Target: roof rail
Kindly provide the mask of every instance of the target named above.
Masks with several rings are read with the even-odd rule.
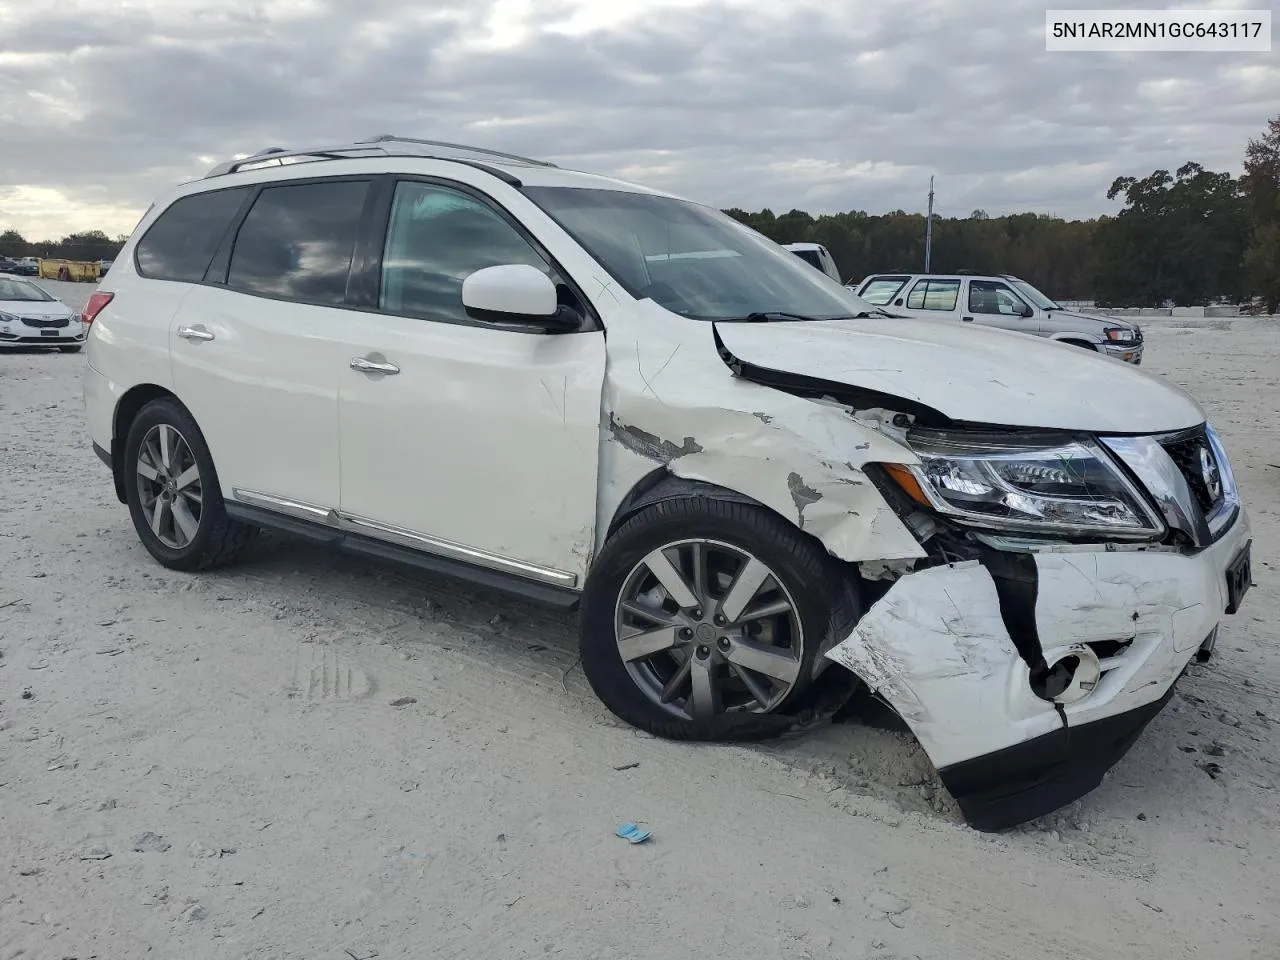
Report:
[[[410,144],[463,151],[540,167],[554,168],[557,166],[550,162],[475,146],[406,137],[389,134],[383,134],[358,143],[362,144],[383,143]]]
[[[386,135],[381,135],[369,139],[333,146],[288,150],[278,147],[271,147],[249,156],[220,164],[205,174],[205,179],[268,165],[283,166],[287,161],[302,162],[337,159],[352,159],[371,156],[402,156],[451,160],[482,168],[506,180],[518,180],[504,171],[500,171],[479,162],[486,158],[540,167],[556,167],[552,163],[474,146]]]

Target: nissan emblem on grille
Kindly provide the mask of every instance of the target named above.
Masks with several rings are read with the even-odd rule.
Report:
[[[1215,502],[1222,496],[1221,474],[1217,463],[1210,449],[1206,446],[1200,446],[1199,451],[1199,456],[1201,476],[1211,499]]]

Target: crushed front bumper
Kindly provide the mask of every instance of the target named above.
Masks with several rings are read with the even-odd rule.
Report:
[[[976,560],[929,568],[903,576],[864,615],[853,632],[826,655],[856,673],[900,714],[922,745],[973,827],[997,830],[1049,812],[1089,792],[1124,753],[1171,694],[1173,684],[1216,629],[1231,601],[1228,579],[1233,565],[1250,543],[1250,524],[1242,507],[1236,519],[1215,543],[1194,553],[1171,550],[1064,546],[1028,555],[1029,582],[1020,583],[1023,610],[997,589],[998,566]],[[1081,644],[1098,656],[1102,673],[1094,689],[1075,702],[1055,705],[1032,692],[1030,660],[1038,653],[1052,665]]]

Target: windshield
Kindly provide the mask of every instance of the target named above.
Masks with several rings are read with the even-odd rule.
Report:
[[[1057,310],[1063,309],[1060,305],[1046,296],[1030,284],[1021,280],[1011,280],[1012,285],[1023,295],[1040,309],[1048,310],[1052,309]]]
[[[601,263],[624,289],[638,299],[650,298],[669,311],[696,320],[778,320],[847,318],[871,313],[876,308],[779,245],[714,209],[674,198],[621,191],[555,187],[526,187],[523,192],[543,209]]]
[[[33,283],[15,278],[0,278],[0,301],[45,302],[49,302],[55,299]]]

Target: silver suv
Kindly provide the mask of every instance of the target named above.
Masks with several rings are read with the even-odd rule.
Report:
[[[1025,281],[1010,275],[997,276],[876,274],[851,287],[864,299],[879,306],[890,306],[895,313],[923,319],[954,320],[1032,334],[1095,351],[1126,362],[1141,364],[1144,340],[1139,326],[1119,319],[1067,310]]]

